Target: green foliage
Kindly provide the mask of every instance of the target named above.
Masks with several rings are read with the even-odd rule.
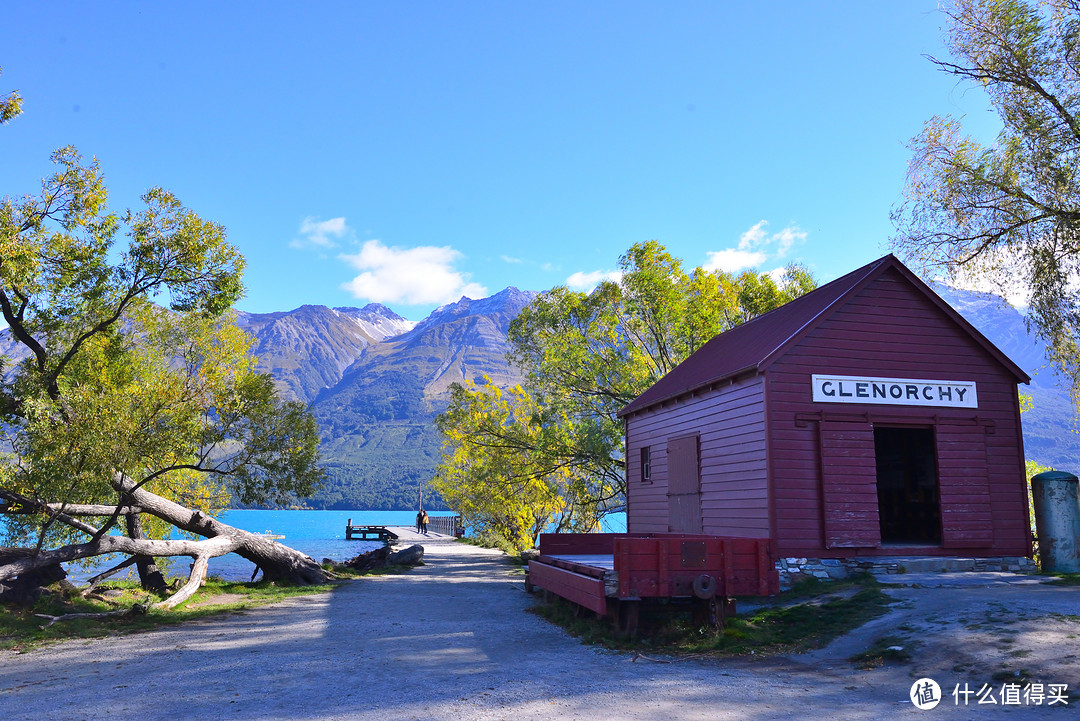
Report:
[[[1032,460],[1026,460],[1027,495],[1029,508],[1029,519],[1031,535],[1034,540],[1033,543],[1032,556],[1036,563],[1040,563],[1040,555],[1038,537],[1036,525],[1031,479],[1038,474],[1055,469]],[[1030,396],[1020,393],[1020,400],[1021,413],[1033,409],[1033,402]]]
[[[505,537],[493,532],[480,532],[475,535],[462,537],[454,540],[459,543],[484,548],[500,550],[508,555],[511,562],[518,566],[526,565],[521,559],[520,553],[522,549],[508,542]]]
[[[417,508],[418,489],[423,487],[425,508],[446,511],[445,505],[427,485],[439,458],[440,438],[433,422],[434,412],[419,412],[417,417],[379,421],[373,418],[360,401],[354,404],[326,406],[316,405],[314,411],[322,433],[321,456],[326,459],[326,478],[322,486],[307,502],[313,508],[395,510]],[[390,397],[412,393],[412,389],[391,386],[383,380],[377,384]]]
[[[1031,480],[1034,476],[1047,471],[1056,470],[1050,467],[1044,466],[1032,460],[1027,460],[1026,465],[1027,487],[1027,494],[1029,509],[1029,519],[1031,535],[1033,540],[1032,556],[1035,562],[1041,566],[1041,557],[1037,531],[1033,497],[1034,497]]]
[[[417,509],[418,488],[424,487],[424,507],[430,510],[448,510],[446,504],[428,485],[434,461],[412,457],[404,447],[400,453],[389,453],[372,458],[370,462],[348,463],[331,460],[325,465],[327,476],[322,487],[307,502],[312,508],[339,509],[391,510]]]
[[[634,245],[620,258],[621,280],[603,282],[588,295],[560,286],[539,295],[510,325],[511,361],[523,371],[525,384],[505,397],[498,389],[470,385],[453,388],[451,406],[436,422],[444,438],[443,459],[435,485],[450,505],[480,527],[500,528],[511,543],[525,543],[529,528],[547,518],[563,529],[590,530],[604,514],[623,507],[625,490],[623,426],[617,412],[716,335],[812,289],[816,283],[804,268],[790,265],[778,284],[770,274],[746,272],[738,276],[697,268],[687,274],[680,261],[655,240]]]
[[[551,421],[544,410],[520,386],[504,391],[491,384],[480,386],[470,383],[452,385],[449,408],[435,420],[444,440],[443,461],[432,484],[449,505],[462,515],[464,523],[482,537],[503,541],[516,550],[533,547],[540,532],[556,521],[560,530],[592,531],[597,524],[595,496],[611,492],[597,487],[566,458],[572,439],[567,437],[568,426]]]
[[[1080,268],[1080,92],[1080,74],[1074,61],[1080,46],[1080,10],[1075,3],[1056,0],[1035,3],[1022,0],[955,0],[944,9],[949,24],[947,45],[956,62],[930,59],[942,70],[985,90],[1003,125],[996,143],[988,147],[963,135],[960,120],[948,116],[931,118],[911,145],[913,153],[904,200],[892,213],[899,232],[894,242],[905,255],[931,273],[942,272],[960,281],[989,281],[1005,291],[1021,290],[1030,296],[1030,321],[1051,348],[1052,359],[1072,384],[1075,402],[1080,402],[1080,368],[1077,364],[1078,292],[1074,281]]]
[[[0,125],[5,124],[21,114],[22,110],[22,98],[16,90],[0,97]]]
[[[209,512],[221,509],[231,494],[245,502],[284,503],[313,491],[321,479],[316,424],[303,406],[278,400],[270,378],[256,373],[249,339],[226,312],[242,292],[243,259],[219,225],[200,219],[169,192],[156,188],[143,195],[143,210],[109,213],[103,176],[96,160],[86,164],[70,146],[52,156],[58,170],[44,181],[40,195],[0,202],[0,309],[12,335],[30,354],[0,385],[1,440],[9,461],[0,470],[0,490],[57,503],[122,504],[116,480],[125,476],[150,491]],[[38,516],[21,516],[6,526],[10,537],[25,539],[35,533],[49,542],[71,541],[78,533]],[[118,233],[128,236],[126,250],[114,247]],[[149,529],[156,536],[169,532],[163,523]],[[103,522],[106,529],[118,521],[115,515]],[[170,311],[154,304],[167,298]]]

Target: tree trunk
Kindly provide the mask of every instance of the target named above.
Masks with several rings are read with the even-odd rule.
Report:
[[[197,561],[233,551],[262,568],[264,580],[305,585],[323,584],[331,578],[313,558],[261,536],[227,525],[199,511],[190,509],[140,488],[136,490],[133,481],[117,476],[113,484],[117,490],[129,495],[133,501],[129,509],[151,514],[183,530],[203,536],[217,542],[177,540],[145,540],[109,535],[101,536],[97,541],[68,545],[57,549],[39,552],[34,549],[3,549],[9,552],[0,558],[0,581],[6,581],[28,572],[54,564],[110,553],[122,553],[154,557],[189,556]],[[17,500],[21,505],[50,513],[55,519],[94,536],[98,530],[73,517],[50,510],[46,504],[19,496]]]
[[[0,602],[28,607],[32,606],[42,592],[42,587],[62,579],[67,575],[59,563],[54,562],[35,567],[19,574],[12,574],[6,577],[0,577],[4,582],[0,584]],[[0,548],[0,566],[32,557],[34,549],[12,548]]]
[[[133,505],[184,530],[210,538],[225,536],[237,542],[235,553],[251,561],[263,570],[263,580],[306,585],[322,584],[329,580],[329,576],[315,560],[304,554],[267,538],[227,525],[200,511],[190,509],[141,488],[135,489],[135,484],[129,478],[117,476],[113,484],[116,489],[128,494]]]
[[[153,557],[143,555],[139,555],[134,557],[140,580],[141,587],[145,590],[161,593],[167,592],[167,584]],[[125,518],[128,534],[131,539],[142,540],[146,538],[144,534],[140,517],[137,513],[128,513]]]
[[[237,550],[238,542],[227,536],[213,539],[191,540],[136,540],[117,535],[105,535],[97,540],[79,544],[73,544],[50,550],[39,550],[32,548],[7,548],[0,560],[0,580],[17,577],[47,566],[110,553],[119,553],[133,555],[211,557]]]

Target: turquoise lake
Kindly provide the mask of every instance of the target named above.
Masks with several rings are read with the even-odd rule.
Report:
[[[320,561],[325,558],[342,561],[382,545],[374,541],[345,541],[345,527],[350,517],[355,525],[376,525],[414,527],[416,511],[304,510],[228,510],[220,518],[224,523],[255,533],[270,532],[284,537],[279,541]],[[253,563],[234,554],[228,554],[210,560],[209,573],[227,580],[249,580],[254,569]],[[625,512],[608,516],[602,530],[606,532],[624,532],[626,527]],[[69,568],[71,581],[78,583],[94,574],[92,570]],[[186,572],[188,559],[180,556],[174,562],[169,575],[181,575]],[[445,511],[429,511],[430,516],[454,515]]]

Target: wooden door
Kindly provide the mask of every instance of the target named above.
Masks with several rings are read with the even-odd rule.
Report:
[[[669,513],[669,531],[683,533],[702,533],[702,527],[699,452],[699,435],[668,439],[667,444],[668,493]]]
[[[822,471],[822,497],[824,514],[825,548],[862,547],[880,547],[880,533],[874,436],[872,424],[864,421],[820,421],[820,440]]]
[[[993,545],[993,519],[991,509],[985,430],[981,425],[940,424],[937,431],[938,477],[942,523],[942,545],[946,548],[970,548]]]

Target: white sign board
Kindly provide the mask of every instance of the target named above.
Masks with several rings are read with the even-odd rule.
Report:
[[[844,403],[947,407],[956,408],[978,408],[976,385],[974,381],[948,381],[824,375],[813,374],[812,381],[814,402],[829,403]]]

